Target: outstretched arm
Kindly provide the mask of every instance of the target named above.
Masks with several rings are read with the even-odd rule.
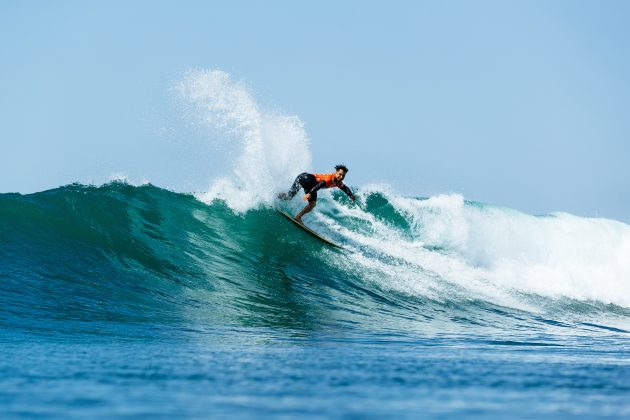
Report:
[[[344,184],[343,184],[338,187],[353,201],[355,201],[355,197],[349,188]]]

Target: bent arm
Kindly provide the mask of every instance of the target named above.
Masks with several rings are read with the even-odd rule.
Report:
[[[321,181],[310,190],[307,194],[310,194],[317,191],[326,185],[326,183],[325,181]]]

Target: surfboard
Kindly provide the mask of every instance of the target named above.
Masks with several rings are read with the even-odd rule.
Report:
[[[292,216],[282,210],[278,210],[283,216],[308,233],[327,244],[337,248],[344,249],[342,246],[335,243],[324,237],[306,226],[293,218]]]

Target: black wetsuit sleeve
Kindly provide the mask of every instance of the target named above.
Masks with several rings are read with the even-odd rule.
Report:
[[[312,188],[308,193],[309,194],[317,191],[326,185],[326,183],[325,181],[321,181]]]
[[[342,190],[342,191],[352,199],[354,200],[355,198],[353,194],[349,188],[344,184],[343,184],[338,187]]]

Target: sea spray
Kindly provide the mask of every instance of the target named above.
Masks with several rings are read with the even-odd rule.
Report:
[[[191,72],[175,86],[181,97],[187,105],[187,114],[201,123],[223,130],[240,143],[239,155],[233,164],[232,174],[211,180],[207,191],[198,195],[201,200],[208,203],[216,199],[224,200],[233,210],[241,212],[273,201],[275,194],[282,189],[287,189],[297,174],[309,170],[311,165],[309,143],[303,124],[298,117],[270,112],[259,105],[243,83],[235,80],[228,74],[220,70],[200,70]]]

